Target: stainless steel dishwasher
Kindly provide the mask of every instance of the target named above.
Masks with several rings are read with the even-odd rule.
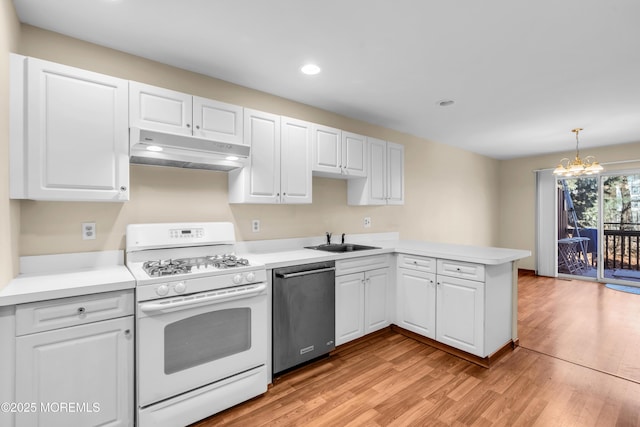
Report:
[[[335,261],[300,265],[273,270],[273,374],[276,375],[293,367],[328,353],[335,348]]]

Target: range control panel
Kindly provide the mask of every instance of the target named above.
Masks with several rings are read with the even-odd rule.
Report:
[[[197,238],[195,239],[201,238],[200,239],[204,237],[204,228],[182,228],[180,229],[169,229],[169,237],[172,239],[188,239]]]

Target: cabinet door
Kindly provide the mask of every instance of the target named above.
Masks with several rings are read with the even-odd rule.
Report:
[[[321,125],[313,125],[312,131],[313,157],[313,171],[323,172],[325,173],[341,175],[342,169],[341,130]]]
[[[436,295],[435,274],[400,268],[398,272],[397,295],[397,321],[399,326],[429,338],[436,339]]]
[[[245,190],[247,194],[246,203],[279,203],[280,197],[280,116],[255,110],[244,109],[244,131],[245,143],[251,146],[251,152],[248,167],[243,168],[243,172],[248,173]]]
[[[129,126],[178,134],[192,135],[192,104],[193,100],[191,95],[171,90],[131,81],[129,82],[130,96]]]
[[[367,177],[367,162],[366,137],[361,135],[342,131],[342,161],[343,173],[350,177]]]
[[[34,413],[16,413],[16,426],[132,426],[134,417],[133,408],[134,392],[133,371],[133,316],[122,318],[18,337],[16,341],[16,377],[20,379],[16,384],[16,402],[35,402],[39,410]],[[69,402],[76,405],[74,411],[61,410],[59,405]]]
[[[364,335],[364,273],[359,273],[336,277],[336,345],[340,345]]]
[[[387,146],[386,149],[387,153],[386,157],[387,161],[387,173],[386,177],[387,187],[386,196],[388,204],[399,205],[404,204],[404,147],[403,145],[387,142]]]
[[[214,100],[193,96],[193,135],[198,137],[211,139],[222,142],[243,144],[243,108],[240,106],[229,104]]]
[[[387,203],[387,142],[373,138],[368,138],[369,162],[368,189],[368,196],[367,204],[374,205],[383,205]]]
[[[281,134],[280,155],[280,169],[281,189],[282,195],[281,199],[283,203],[293,204],[312,203],[312,183],[311,160],[311,123],[285,117],[281,117],[281,123],[282,129]]]
[[[480,357],[486,356],[484,352],[484,283],[475,281],[437,275],[437,302],[436,307],[437,321],[436,340]]]
[[[384,268],[365,272],[365,290],[364,335],[383,328],[389,325],[387,294],[388,285],[390,280],[390,268]]]
[[[129,172],[128,152],[127,81],[104,75],[45,61],[29,58],[27,84],[27,135],[28,140],[27,197],[31,199],[50,200],[120,201],[128,200]]]

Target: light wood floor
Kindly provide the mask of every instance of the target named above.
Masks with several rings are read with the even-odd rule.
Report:
[[[329,358],[289,374],[279,381],[264,395],[220,413],[195,425],[201,427],[224,425],[232,426],[472,426],[640,426],[640,296],[609,290],[596,283],[557,280],[525,275],[519,279],[520,345],[487,370],[388,330],[365,341],[341,348]]]

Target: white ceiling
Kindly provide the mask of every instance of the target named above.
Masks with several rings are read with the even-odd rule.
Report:
[[[13,0],[22,22],[308,104],[351,117],[500,159],[573,150],[576,142],[570,129],[583,126],[579,144],[584,148],[640,141],[640,0],[314,0]],[[298,69],[307,61],[314,61],[324,70],[317,76],[303,76]],[[442,99],[454,99],[456,104],[445,108],[435,105]]]

